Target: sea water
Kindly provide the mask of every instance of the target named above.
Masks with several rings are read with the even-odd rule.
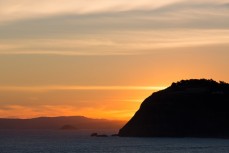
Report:
[[[77,130],[73,131],[53,130],[0,130],[0,153],[229,153],[229,139],[219,139],[197,138],[133,138],[111,137],[90,137],[91,132],[98,132],[95,130]],[[112,131],[102,131],[101,135],[102,134],[112,134]]]

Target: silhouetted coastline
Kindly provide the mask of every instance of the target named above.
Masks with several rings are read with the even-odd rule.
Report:
[[[0,119],[0,129],[61,129],[65,130],[88,129],[118,129],[124,125],[125,123],[124,121],[120,121],[101,119],[93,119],[81,116],[63,116],[59,117],[43,117],[28,119]]]

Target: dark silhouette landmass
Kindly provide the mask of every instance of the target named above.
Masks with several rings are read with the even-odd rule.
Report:
[[[94,119],[88,118],[81,116],[71,116],[69,117],[44,117],[29,119],[0,119],[0,129],[74,129],[118,129],[124,125],[126,123],[123,121],[116,121],[101,119]]]
[[[164,90],[154,93],[149,97],[142,103],[140,108],[128,123],[124,127],[120,129],[119,136],[136,137],[212,137],[229,138],[229,84],[222,82],[217,82],[213,80],[199,79],[201,80],[193,79],[191,80],[183,80],[179,82],[171,84],[171,86]]]

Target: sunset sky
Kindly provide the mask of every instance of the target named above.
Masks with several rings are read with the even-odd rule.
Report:
[[[182,79],[201,78],[213,79],[217,81],[222,80],[229,83],[229,0],[162,0],[158,1],[148,0],[0,0],[0,118],[29,118],[43,116],[72,116],[79,115],[96,118],[127,120],[135,113],[143,100],[154,92],[168,87],[172,83]]]

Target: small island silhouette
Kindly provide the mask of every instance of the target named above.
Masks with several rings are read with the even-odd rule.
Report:
[[[164,90],[154,93],[150,96],[142,103],[140,108],[128,123],[124,127],[120,129],[119,136],[126,137],[206,137],[229,138],[229,84],[222,82],[217,82],[213,80],[199,79],[192,79],[190,80],[183,80],[172,84],[171,86]]]

